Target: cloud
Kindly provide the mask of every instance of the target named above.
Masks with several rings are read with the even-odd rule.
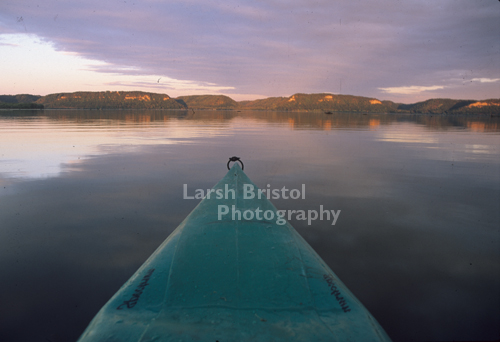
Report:
[[[0,40],[0,46],[16,47],[20,46],[19,45],[19,44],[8,43],[2,42]]]
[[[115,88],[119,86],[132,89],[141,89],[145,88],[147,90],[155,89],[159,92],[164,92],[165,89],[172,90],[179,92],[188,92],[192,95],[196,95],[210,93],[220,93],[226,91],[230,91],[234,89],[234,87],[227,87],[217,86],[216,84],[208,83],[201,83],[194,81],[179,80],[163,77],[152,79],[151,77],[143,76],[143,77],[130,80],[115,81],[104,83]]]
[[[497,40],[500,5],[487,1],[413,1],[397,2],[386,0],[365,3],[320,1],[311,2],[306,0],[252,2],[240,1],[216,2],[196,0],[163,2],[154,0],[122,1],[75,0],[71,2],[23,0],[19,1],[1,1],[0,6],[0,32],[31,33],[50,43],[59,51],[73,52],[86,59],[100,61],[108,65],[93,71],[105,73],[148,75],[162,75],[178,80],[189,80],[199,84],[210,83],[237,94],[265,94],[269,96],[281,96],[299,92],[338,92],[377,97],[394,93],[382,90],[409,84],[439,84],[453,97],[452,81],[441,76],[454,70],[472,70],[477,79],[500,77],[498,57],[500,50]],[[485,97],[497,97],[498,89],[492,85],[488,88],[480,88]],[[16,20],[23,16],[22,24]]]
[[[378,88],[384,92],[392,94],[419,94],[419,93],[427,91],[431,91],[440,89],[444,89],[444,86],[400,86],[402,87],[398,87]]]
[[[491,79],[489,78],[474,78],[470,81],[477,81],[483,83],[491,83],[500,81],[500,78]]]

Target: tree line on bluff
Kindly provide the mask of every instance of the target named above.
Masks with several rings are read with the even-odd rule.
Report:
[[[335,112],[392,113],[467,114],[481,114],[500,115],[500,99],[491,99],[478,101],[472,100],[432,99],[412,104],[405,104],[359,96],[345,95],[337,95],[328,93],[310,94],[295,94],[289,97],[273,97],[249,101],[236,101],[227,96],[221,95],[201,95],[183,96],[172,98],[165,94],[136,91],[83,92],[50,94],[45,96],[41,96],[25,94],[17,95],[0,95],[0,108],[5,109],[74,109],[171,109],[176,110],[199,109],[222,110],[260,110],[283,111],[307,111],[331,114]]]

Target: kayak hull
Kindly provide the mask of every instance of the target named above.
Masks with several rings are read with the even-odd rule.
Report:
[[[277,224],[277,209],[265,198],[244,199],[243,185],[253,184],[237,163],[214,188],[211,198],[205,198],[97,314],[80,338],[80,342],[97,341],[390,341],[388,336],[372,316],[289,223]],[[261,210],[274,212],[274,219],[257,219],[245,220],[245,216],[219,215],[226,207],[240,212]],[[214,196],[219,188],[224,195],[221,199]]]

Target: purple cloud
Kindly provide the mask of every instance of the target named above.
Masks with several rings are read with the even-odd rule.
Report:
[[[374,2],[346,1],[342,2],[297,0],[291,1],[167,1],[144,0],[138,1],[60,1],[8,0],[0,2],[0,33],[30,33],[52,43],[58,50],[78,53],[83,57],[104,61],[107,65],[94,69],[100,72],[136,75],[157,75],[182,80],[215,84],[224,88],[227,94],[264,94],[268,96],[290,95],[296,92],[328,92],[372,96],[384,99],[409,100],[418,98],[418,94],[397,93],[397,89],[424,89],[420,96],[434,96],[477,98],[498,97],[500,82],[465,82],[474,79],[500,79],[498,34],[500,27],[500,3],[492,1],[403,1],[387,0]]]

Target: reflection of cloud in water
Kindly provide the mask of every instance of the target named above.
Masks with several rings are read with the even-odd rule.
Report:
[[[493,149],[491,147],[487,145],[475,144],[466,144],[465,147],[466,152],[477,154],[489,154],[494,153]]]
[[[436,160],[445,160],[453,163],[461,161],[486,161],[496,157],[500,152],[500,146],[495,135],[480,135],[481,143],[474,143],[479,137],[481,130],[459,130],[451,134],[445,134],[441,131],[430,131],[423,126],[406,123],[392,125],[390,129],[381,130],[377,132],[377,140],[384,142],[405,144],[408,152],[410,149],[416,151],[423,149],[435,151],[427,157]],[[484,132],[484,122],[481,126]],[[471,127],[468,123],[465,127],[469,128]]]
[[[392,129],[380,132],[378,139],[380,141],[403,143],[416,144],[414,143],[425,144],[433,144],[438,142],[437,133],[428,131],[413,124],[408,124],[397,124],[392,126]]]
[[[82,122],[70,119],[58,121],[53,120],[47,117],[32,117],[25,119],[12,119],[0,117],[0,146],[2,146],[0,168],[0,174],[5,177],[12,177],[31,178],[57,176],[62,170],[63,165],[69,170],[76,170],[82,161],[93,156],[115,152],[133,152],[146,145],[164,145],[193,143],[193,139],[206,138],[234,134],[222,125],[210,125],[210,130],[201,125],[188,124],[184,121],[172,118],[164,122],[156,121],[151,123],[147,115],[141,116],[127,115],[124,120],[110,125],[109,120],[96,120]]]

